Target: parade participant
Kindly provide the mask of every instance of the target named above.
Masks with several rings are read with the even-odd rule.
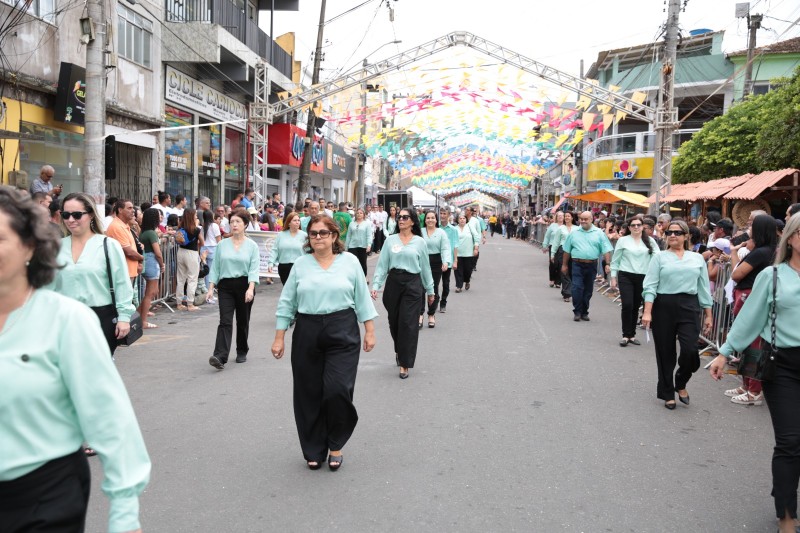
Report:
[[[555,215],[554,221],[548,226],[542,243],[543,253],[548,254],[549,258],[549,287],[560,287],[560,264],[556,262],[555,257],[558,248],[552,245],[554,235],[560,228],[563,224],[564,220],[564,213],[560,211]]]
[[[383,242],[385,241],[386,236],[383,231],[384,224],[388,217],[388,213],[386,213],[382,204],[379,203],[373,214],[375,227],[374,238],[373,251],[379,254],[382,249]]]
[[[435,328],[435,315],[440,298],[439,295],[439,284],[442,277],[442,273],[448,270],[452,260],[450,256],[450,241],[448,236],[442,229],[438,227],[438,218],[434,210],[426,210],[424,214],[425,227],[421,230],[423,238],[426,242],[429,262],[433,280],[434,296],[434,301],[427,306],[428,322],[428,328]],[[420,315],[419,327],[422,327],[424,308],[424,301],[423,304],[423,314]]]
[[[362,267],[365,277],[367,274],[367,256],[371,249],[372,243],[372,225],[370,221],[366,219],[364,208],[358,208],[355,212],[355,220],[350,223],[347,233],[345,244],[347,251],[356,256]]]
[[[710,373],[715,380],[721,379],[725,372],[726,358],[731,358],[734,351],[742,351],[755,340],[760,338],[763,347],[773,343],[776,350],[773,375],[763,381],[763,392],[770,414],[775,436],[775,445],[772,459],[773,495],[780,533],[794,532],[797,518],[797,492],[800,479],[800,420],[797,414],[797,407],[800,402],[800,308],[797,304],[800,299],[800,214],[794,214],[786,224],[782,238],[777,248],[774,268],[766,268],[757,275],[753,288],[728,334],[726,341],[720,348],[720,354],[711,362]]]
[[[447,234],[449,243],[449,255],[450,259],[447,270],[442,270],[442,288],[441,299],[439,303],[439,313],[446,313],[447,300],[450,292],[450,285],[451,273],[453,270],[453,264],[458,244],[458,230],[450,221],[450,210],[443,207],[440,211],[440,228]]]
[[[700,333],[700,321],[701,307],[705,316],[703,328],[704,333],[710,331],[712,324],[712,301],[705,262],[700,254],[689,251],[689,228],[683,220],[672,220],[663,233],[666,243],[666,249],[652,258],[643,284],[644,308],[642,323],[645,328],[652,327],[658,370],[657,398],[664,400],[666,409],[676,409],[675,394],[676,389],[682,403],[689,405],[689,396],[686,386],[692,375],[700,366],[697,343]],[[680,345],[680,358],[676,352],[676,338]],[[675,373],[676,361],[679,369]]]
[[[244,209],[237,209],[230,214],[231,237],[219,243],[214,263],[209,273],[210,281],[207,299],[213,294],[213,289],[217,287],[220,320],[217,331],[214,352],[208,363],[219,370],[223,370],[231,348],[233,316],[235,311],[237,325],[236,342],[236,363],[244,363],[249,350],[248,339],[250,315],[253,303],[255,287],[259,282],[259,271],[260,257],[257,244],[245,236],[245,228],[250,217]]]
[[[428,294],[428,305],[432,304],[434,299],[433,283],[426,243],[422,237],[418,219],[414,211],[408,208],[401,208],[397,217],[398,233],[389,236],[384,245],[384,253],[381,254],[374,273],[372,298],[377,299],[378,291],[386,285],[382,300],[387,311],[390,331],[393,340],[397,363],[400,368],[399,378],[406,379],[409,375],[408,370],[414,367],[419,333],[418,320],[420,306],[425,294]]]
[[[199,267],[199,250],[204,244],[202,228],[198,224],[197,212],[193,209],[186,208],[182,217],[180,217],[179,230],[175,235],[176,241],[179,245],[177,256],[177,289],[176,298],[178,302],[178,310],[195,311],[199,309],[193,304],[198,281]]]
[[[476,215],[477,210],[473,207],[468,207],[465,211],[466,220],[469,227],[473,234],[477,235],[477,248],[472,258],[471,273],[477,271],[477,264],[479,257],[479,248],[482,242],[485,243],[485,226],[484,228],[485,221],[480,217]],[[469,288],[467,282],[467,291]]]
[[[155,324],[146,321],[150,308],[151,301],[157,297],[161,272],[164,268],[164,263],[157,231],[161,215],[157,209],[150,208],[144,211],[141,229],[140,240],[144,246],[145,256],[143,276],[146,281],[145,290],[139,309],[139,313],[142,319],[144,329],[153,329],[159,327]]]
[[[123,383],[113,363],[98,321],[86,305],[43,288],[52,282],[59,265],[59,239],[39,206],[10,187],[0,187],[0,387],[0,425],[3,429],[0,477],[0,527],[3,531],[84,531],[90,488],[90,470],[81,444],[85,441],[95,447],[103,464],[102,491],[110,498],[108,531],[139,531],[139,496],[148,483],[151,465],[135,415]],[[100,223],[94,210],[78,217]],[[121,250],[117,246],[116,255],[121,266],[124,262]],[[47,325],[43,328],[42,317],[47,317]]]
[[[300,230],[301,220],[297,212],[292,212],[284,219],[284,229],[279,233],[272,246],[269,258],[269,264],[268,271],[273,272],[274,267],[277,265],[278,274],[283,285],[285,285],[293,266],[294,262],[303,255],[307,239],[307,233]]]
[[[459,243],[454,254],[453,267],[455,269],[456,287],[455,292],[460,293],[464,288],[469,291],[474,260],[474,256],[478,253],[479,245],[479,236],[468,226],[465,214],[458,215],[458,225],[457,230]]]
[[[629,344],[640,345],[640,341],[635,338],[639,312],[643,299],[642,295],[644,279],[652,257],[660,251],[655,240],[643,235],[643,223],[638,219],[633,218],[628,223],[628,228],[631,233],[618,239],[611,261],[611,273],[610,284],[611,288],[619,288],[621,304],[622,339],[619,346],[625,347]]]
[[[286,330],[291,322],[296,319],[292,342],[291,360],[293,375],[294,414],[303,455],[310,469],[318,470],[327,455],[329,468],[335,471],[343,464],[342,449],[352,434],[358,420],[357,412],[353,404],[353,396],[361,345],[358,321],[364,324],[363,350],[369,353],[375,345],[374,322],[377,314],[358,261],[353,255],[345,253],[337,224],[324,214],[313,218],[309,225],[308,253],[297,259],[278,302],[276,332],[271,351],[278,360],[284,355]]]
[[[397,230],[397,207],[393,205],[389,208],[389,212],[383,224],[384,242],[389,236],[394,234]]]
[[[62,213],[62,224],[67,237],[63,237],[57,260],[60,268],[51,287],[54,291],[80,302],[92,308],[98,318],[112,357],[117,347],[118,339],[124,338],[129,332],[131,316],[135,310],[132,302],[133,292],[128,275],[128,267],[120,245],[117,241],[103,235],[101,221],[92,198],[84,193],[71,193],[65,196]],[[111,288],[109,284],[109,272],[115,291],[116,308],[112,305]]]
[[[610,271],[610,254],[612,247],[603,231],[593,225],[591,212],[587,211],[580,214],[580,227],[568,235],[562,246],[563,247],[562,274],[568,274],[570,262],[572,267],[571,289],[572,293],[574,321],[589,321],[589,306],[593,291],[593,283],[597,267],[597,261],[602,256],[607,263],[605,268],[606,272]]]
[[[555,284],[561,287],[561,295],[564,302],[570,302],[572,295],[572,266],[571,262],[567,261],[568,265],[566,276],[561,273],[561,269],[564,262],[564,252],[563,245],[569,235],[580,227],[573,224],[575,216],[571,211],[565,211],[563,214],[564,223],[560,226],[558,231],[553,233],[551,240],[551,246],[555,251],[555,263],[558,270],[558,276]]]

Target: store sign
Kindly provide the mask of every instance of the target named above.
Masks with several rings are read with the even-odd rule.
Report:
[[[635,160],[629,160],[625,159],[623,160],[618,160],[614,161],[613,170],[613,178],[617,180],[635,179],[638,168],[635,164]]]
[[[347,175],[347,160],[348,156],[345,153],[343,147],[337,144],[326,142],[325,147],[326,152],[325,157],[324,174],[330,177],[344,179]]]
[[[71,124],[84,125],[85,121],[86,86],[86,76],[84,68],[70,63],[61,62],[54,111],[54,120]]]
[[[200,82],[167,65],[166,69],[165,96],[166,100],[213,118],[223,121],[247,119],[247,106]]]

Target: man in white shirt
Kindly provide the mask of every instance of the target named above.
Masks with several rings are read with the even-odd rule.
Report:
[[[230,234],[230,227],[228,219],[226,215],[226,205],[218,205],[215,210],[215,216],[222,232],[222,236],[226,236]]]
[[[187,198],[182,194],[177,194],[175,198],[175,205],[171,209],[167,209],[167,214],[175,214],[179,217],[182,217],[187,204]]]

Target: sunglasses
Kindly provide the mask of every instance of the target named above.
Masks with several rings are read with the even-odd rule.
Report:
[[[74,212],[62,211],[61,214],[63,220],[67,220],[73,217],[76,221],[81,219],[85,215],[90,213],[83,211],[76,211]]]
[[[633,228],[642,227],[642,224],[631,224],[630,223],[629,228]]]
[[[411,218],[411,216],[406,214],[402,215],[397,216],[398,220],[410,220]]]
[[[327,230],[323,230],[315,231],[317,230],[312,230],[308,232],[309,237],[312,238],[316,239],[321,238],[325,238],[329,237],[332,233],[331,231]]]
[[[666,236],[683,236],[687,233],[681,230],[668,230],[664,232],[665,237]]]

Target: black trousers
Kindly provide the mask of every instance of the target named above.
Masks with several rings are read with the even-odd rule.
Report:
[[[434,302],[427,305],[427,315],[435,315],[437,309],[440,301],[439,290],[439,284],[442,278],[442,271],[441,269],[442,265],[441,254],[429,254],[430,265],[433,279],[434,295]],[[426,299],[423,298],[422,307],[422,312],[419,314],[425,314]]]
[[[385,237],[381,229],[376,229],[374,234],[372,251],[376,252],[380,252],[382,248],[383,242],[385,241]]]
[[[449,295],[450,291],[450,283],[452,268],[449,268],[445,271],[441,272],[442,291],[441,295],[441,299],[439,303],[443,307],[447,305],[447,299]]]
[[[413,274],[403,270],[391,269],[388,275],[382,298],[382,302],[387,311],[389,326],[394,345],[394,349],[401,367],[410,368],[414,367],[417,350],[419,332],[418,325],[418,320],[425,296],[420,274]]]
[[[646,275],[620,271],[618,273],[618,283],[622,306],[621,311],[622,335],[625,338],[634,338],[636,334],[636,326],[638,321],[639,311],[643,301],[643,282]]]
[[[329,450],[337,451],[342,449],[351,436],[358,421],[358,415],[353,403],[354,389],[360,353],[361,337],[356,315],[352,308],[324,315],[298,314],[293,334],[291,359],[293,375],[294,414],[302,452],[307,461],[325,461]]]
[[[245,302],[245,294],[249,285],[247,277],[231,278],[221,279],[217,285],[218,301],[220,320],[217,331],[214,354],[223,364],[227,362],[232,342],[232,329],[234,312],[236,317],[236,355],[247,355],[249,350],[248,341],[250,315],[254,299],[250,303]]]
[[[475,257],[458,257],[458,266],[455,271],[456,285],[459,289],[463,287],[464,283],[470,283],[472,271],[474,267]]]
[[[773,380],[763,381],[763,391],[771,417],[775,436],[775,444],[772,460],[773,492],[777,518],[783,518],[787,510],[792,518],[797,518],[797,492],[800,479],[800,417],[797,412],[797,407],[800,403],[800,347],[780,349],[777,358],[777,366]]]
[[[285,285],[286,282],[290,274],[292,268],[294,263],[286,263],[284,264],[278,264],[278,274],[282,284]]]
[[[685,294],[660,294],[655,297],[652,309],[652,330],[655,347],[658,372],[657,397],[665,401],[674,400],[674,391],[685,389],[693,373],[699,369],[700,361],[697,343],[700,333],[700,308],[697,295]],[[676,350],[676,336],[680,347],[680,356]],[[678,366],[677,372],[675,372],[676,361]]]
[[[367,275],[367,253],[366,248],[349,248],[348,251],[349,252],[357,257],[361,266],[365,276]]]
[[[568,261],[568,271],[566,275],[561,272],[563,261],[563,248],[559,247],[555,254],[555,258],[556,278],[555,283],[561,286],[561,294],[564,299],[572,296],[572,261]]]
[[[549,277],[549,281],[555,284],[560,284],[560,271],[561,265],[556,259],[557,251],[553,251],[551,246],[548,249],[548,254],[549,264],[548,269]]]
[[[49,462],[35,470],[15,480],[0,482],[0,530],[4,533],[82,533],[85,529],[85,521],[90,491],[90,469],[82,447],[76,452]]]

